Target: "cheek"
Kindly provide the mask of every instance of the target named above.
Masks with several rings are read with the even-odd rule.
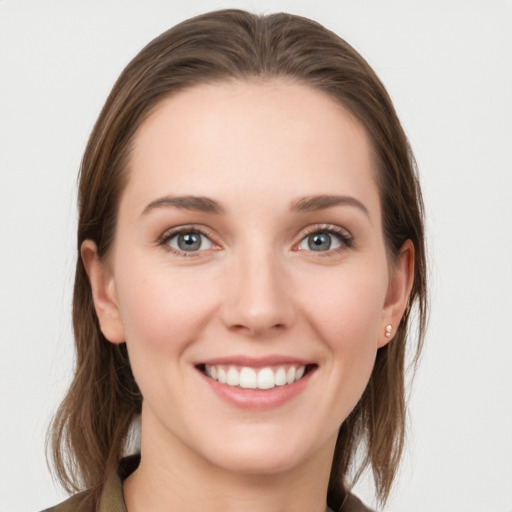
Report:
[[[385,297],[383,284],[375,274],[376,279],[369,278],[366,274],[353,273],[342,278],[331,280],[325,293],[309,294],[310,314],[314,314],[309,323],[315,326],[317,335],[327,349],[324,353],[327,381],[325,386],[324,407],[328,411],[333,425],[337,428],[351,412],[360,399],[369,381],[375,362],[381,325],[381,315]]]
[[[314,293],[304,294],[304,311],[308,311],[310,322],[316,329],[319,337],[327,345],[333,364],[342,367],[343,377],[347,379],[353,376],[369,377],[373,366],[379,340],[386,289],[385,273],[364,267],[359,269],[349,268],[325,281],[325,287],[314,287]]]
[[[183,269],[173,271],[166,266],[159,267],[141,264],[129,266],[131,272],[123,272],[127,279],[118,280],[117,285],[121,315],[126,337],[126,343],[134,376],[145,400],[154,411],[163,410],[186,406],[180,393],[172,393],[171,390],[179,390],[181,385],[185,386],[190,373],[188,369],[191,362],[188,349],[201,335],[202,328],[209,320],[215,308],[213,291],[200,286],[199,276]]]
[[[180,353],[196,338],[198,333],[214,309],[214,296],[211,290],[202,288],[197,275],[185,269],[174,271],[165,266],[148,269],[143,265],[134,265],[131,272],[124,272],[125,279],[117,280],[116,287],[118,291],[120,310],[128,347],[135,356],[135,351],[145,359],[157,358],[164,353]]]
[[[339,276],[335,276],[328,280],[326,286],[316,288],[314,292],[307,295],[306,300],[310,305],[310,309],[317,319],[316,323],[324,328],[328,339],[344,338],[346,342],[363,343],[368,337],[377,333],[376,329],[380,324],[385,297],[385,287],[382,277],[375,273],[353,272],[349,269]]]

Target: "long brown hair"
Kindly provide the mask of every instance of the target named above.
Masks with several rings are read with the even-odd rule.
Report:
[[[183,22],[154,39],[129,63],[115,84],[91,134],[80,169],[77,259],[73,305],[73,320],[76,348],[76,366],[73,382],[55,417],[49,439],[56,473],[66,490],[73,491],[88,488],[99,491],[107,471],[112,470],[121,456],[130,424],[141,411],[142,397],[132,374],[125,345],[109,344],[100,330],[92,299],[90,284],[80,257],[80,246],[85,239],[92,239],[97,245],[100,258],[107,254],[114,238],[119,200],[127,180],[126,168],[134,135],[141,123],[163,99],[182,89],[209,82],[283,77],[323,91],[341,103],[355,115],[368,132],[377,161],[377,177],[382,207],[383,229],[390,262],[394,260],[404,242],[409,238],[415,246],[414,283],[407,308],[392,342],[378,350],[375,366],[367,387],[357,406],[341,426],[331,471],[328,501],[333,507],[339,504],[354,475],[371,465],[379,500],[386,502],[403,450],[405,422],[405,351],[413,305],[417,312],[417,336],[412,352],[415,362],[421,349],[427,317],[426,269],[422,202],[413,155],[387,92],[367,62],[345,41],[319,24],[306,18],[283,13],[261,16],[238,10],[222,10],[201,15]],[[356,454],[363,449],[362,463]]]

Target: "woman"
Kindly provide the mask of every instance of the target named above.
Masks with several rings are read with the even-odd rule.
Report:
[[[373,469],[378,498],[385,503],[402,453],[404,434],[404,357],[410,312],[416,303],[419,313],[419,354],[426,318],[425,262],[421,197],[410,149],[386,91],[370,67],[348,44],[313,21],[286,14],[260,16],[228,9],[187,20],[155,39],[128,65],[113,88],[89,140],[80,172],[78,246],[73,315],[77,353],[75,378],[53,424],[51,443],[57,474],[69,491],[83,491],[51,510],[305,510],[368,510],[350,492],[351,483],[367,465]],[[140,453],[125,459],[128,432],[141,415]]]

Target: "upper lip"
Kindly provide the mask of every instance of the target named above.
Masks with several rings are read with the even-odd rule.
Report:
[[[252,357],[244,355],[234,355],[232,356],[217,357],[203,360],[196,362],[195,366],[204,365],[214,366],[217,365],[223,365],[242,366],[254,368],[261,368],[269,366],[274,366],[288,364],[288,365],[293,364],[303,366],[315,364],[315,361],[294,357],[296,356],[277,355],[273,355],[262,357]]]

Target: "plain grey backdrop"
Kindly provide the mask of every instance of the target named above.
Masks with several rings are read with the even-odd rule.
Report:
[[[116,77],[131,58],[152,38],[184,18],[217,8],[239,7],[258,12],[288,11],[314,18],[346,39],[370,62],[389,90],[417,157],[426,201],[431,264],[432,304],[431,321],[423,358],[411,396],[409,442],[398,484],[385,511],[395,512],[512,512],[512,0],[366,0],[266,1],[82,0],[0,0],[0,512],[37,511],[65,497],[52,481],[44,459],[45,430],[70,378],[73,359],[70,308],[74,260],[76,174],[89,132]],[[372,504],[372,489],[366,477],[355,490],[368,504]]]

